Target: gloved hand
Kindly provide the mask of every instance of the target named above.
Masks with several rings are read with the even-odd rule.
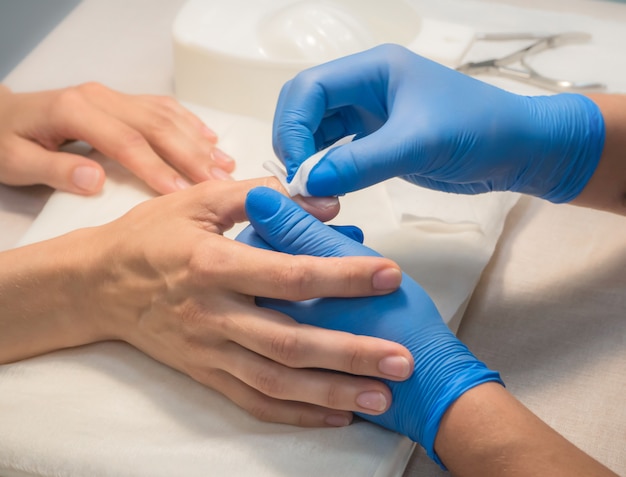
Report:
[[[420,443],[432,458],[441,464],[434,452],[434,443],[441,419],[447,408],[462,394],[471,388],[488,381],[501,382],[498,373],[490,370],[473,356],[466,346],[459,341],[443,322],[432,300],[416,282],[405,274],[400,289],[392,294],[376,297],[354,298],[326,298],[297,302],[290,302],[257,297],[257,305],[280,311],[294,318],[297,322],[363,335],[375,336],[400,343],[409,349],[415,360],[414,372],[408,380],[401,382],[384,381],[392,391],[393,401],[388,411],[378,416],[360,414],[363,418],[403,434]],[[254,246],[273,249],[291,254],[303,254],[319,256],[377,256],[376,252],[323,224],[305,212],[289,199],[268,188],[254,188],[247,196],[246,209],[251,225],[241,233],[237,239]],[[348,229],[349,235],[353,235],[355,231]]]
[[[352,143],[333,149],[312,169],[307,185],[308,191],[315,196],[337,195],[362,188],[399,175],[419,185],[443,191],[472,194],[495,190],[509,190],[538,196],[554,202],[569,202],[580,193],[595,170],[604,146],[604,122],[598,107],[588,98],[575,94],[529,97],[512,94],[421,57],[398,45],[385,45],[306,70],[284,85],[280,95],[274,120],[273,141],[276,154],[286,164],[289,179],[308,156],[347,135],[358,134]]]

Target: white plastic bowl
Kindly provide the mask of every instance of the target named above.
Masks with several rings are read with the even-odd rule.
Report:
[[[343,56],[367,49],[381,43],[395,43],[410,46],[420,37],[422,46],[437,44],[418,35],[426,30],[438,32],[444,27],[422,28],[427,25],[414,8],[405,0],[366,1],[358,0],[189,0],[178,14],[173,27],[175,78],[175,93],[179,99],[230,112],[252,116],[267,120],[272,118],[278,95],[283,84],[303,69]],[[445,33],[448,42],[452,37],[449,27]]]

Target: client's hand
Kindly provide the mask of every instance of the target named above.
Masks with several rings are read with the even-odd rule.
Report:
[[[324,258],[290,255],[258,249],[224,237],[221,233],[246,219],[244,205],[248,189],[261,185],[280,187],[274,178],[242,182],[222,181],[202,183],[190,189],[144,202],[119,219],[102,226],[79,230],[57,238],[1,253],[0,258],[0,364],[58,349],[111,339],[124,340],[149,355],[220,392],[260,419],[306,426],[342,426],[350,423],[353,411],[379,413],[386,410],[392,396],[384,382],[360,376],[405,379],[414,367],[409,351],[398,344],[371,337],[363,337],[302,324],[281,313],[255,306],[254,295],[289,300],[300,300],[323,296],[363,296],[388,293],[400,286],[401,272],[391,260],[370,257]],[[326,209],[315,213],[328,219],[338,212],[337,202]]]
[[[211,178],[228,179],[235,165],[232,159],[216,147],[217,136],[194,115],[170,97],[122,94],[95,82],[58,90],[30,93],[14,93],[0,85],[0,182],[11,185],[45,184],[55,188],[86,195],[97,193],[104,183],[105,173],[100,165],[84,157],[58,150],[65,142],[75,140],[85,141],[106,155],[120,162],[157,192],[168,193]]]
[[[410,350],[415,361],[413,376],[403,382],[386,382],[392,391],[393,401],[388,411],[379,415],[362,415],[367,419],[408,436],[422,445],[435,460],[434,443],[443,414],[454,401],[469,389],[488,381],[500,381],[498,373],[490,370],[471,353],[451,332],[443,322],[432,300],[418,284],[405,274],[400,289],[386,296],[353,298],[325,298],[299,302],[282,301],[271,297],[256,299],[259,305],[287,314],[302,323],[355,334],[382,338],[403,344]],[[239,240],[263,248],[270,248],[292,254],[308,254],[328,257],[351,256],[378,256],[374,251],[326,226],[298,207],[294,202],[267,188],[256,188],[249,193],[246,203],[246,209],[252,225],[239,235]]]

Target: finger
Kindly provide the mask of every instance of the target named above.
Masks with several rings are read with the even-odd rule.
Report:
[[[199,381],[221,393],[237,405],[261,421],[286,424],[304,427],[343,427],[351,424],[353,416],[351,412],[327,409],[307,403],[274,399],[258,391],[224,371],[213,371],[210,376]]]
[[[187,213],[200,222],[209,230],[221,234],[230,229],[234,224],[247,220],[245,209],[246,194],[252,189],[260,186],[273,189],[280,193],[284,193],[284,189],[275,177],[263,177],[242,181],[214,181],[197,184],[192,190],[186,192],[188,200],[184,204]]]
[[[393,380],[405,379],[410,374],[412,367],[412,357],[404,347],[396,343],[369,336],[360,336],[349,333],[300,324],[286,315],[260,307],[255,314],[245,313],[226,331],[228,337],[245,348],[291,368],[314,368],[334,370],[360,376],[376,377]],[[263,326],[259,327],[259,316],[263,317]],[[254,334],[249,333],[251,329],[255,330]]]
[[[118,161],[159,193],[168,193],[189,187],[189,182],[159,157],[151,147],[142,133],[87,102],[79,94],[66,97],[63,109],[64,113],[59,122],[64,124],[68,137],[87,142],[107,156]]]
[[[106,106],[108,112],[142,133],[156,153],[171,165],[195,182],[211,179],[227,180],[232,178],[228,175],[235,169],[235,162],[230,156],[215,146],[216,138],[214,133],[207,134],[208,128],[194,115],[173,98],[164,96],[134,96],[119,94],[114,109],[111,104]]]
[[[360,412],[377,415],[387,410],[392,398],[389,389],[381,381],[326,371],[307,369],[293,369],[242,348],[230,342],[222,351],[228,357],[220,363],[224,370],[265,395],[279,400],[303,402],[331,409]]]
[[[327,112],[351,104],[362,105],[368,110],[372,105],[375,110],[381,109],[373,94],[364,95],[363,91],[372,92],[376,91],[376,85],[372,84],[371,77],[378,77],[382,82],[385,75],[371,75],[370,70],[377,67],[368,57],[356,54],[310,68],[300,73],[293,79],[284,85],[279,95],[273,123],[273,144],[276,155],[285,163],[289,175],[294,174],[300,164],[307,158],[316,152],[314,134],[318,129]],[[336,71],[360,72],[356,74],[338,75]],[[356,132],[346,125],[346,129],[350,135]],[[384,51],[378,50],[378,54],[385,55]]]
[[[308,112],[302,116],[299,111],[306,106],[295,101],[305,97],[291,90],[295,80],[291,80],[284,85],[280,92],[273,121],[272,138],[273,147],[276,155],[286,166],[288,177],[292,177],[301,163],[317,151],[315,143],[314,134],[323,118],[324,112],[319,109],[303,109]],[[314,106],[323,100],[323,91],[316,89],[312,91],[307,88],[306,95],[312,99],[306,102]],[[297,85],[296,89],[303,88]]]
[[[79,155],[63,152],[50,151],[28,140],[20,138],[15,138],[7,161],[1,168],[0,177],[4,183],[14,185],[21,185],[44,184],[59,190],[85,195],[91,195],[101,190],[105,179],[105,173],[102,167],[96,162]]]
[[[364,240],[364,235],[362,230],[358,227],[349,225],[345,226],[334,225],[330,225],[331,228],[345,236],[350,239],[358,242],[362,244]]]
[[[295,255],[254,248],[246,244],[235,241],[223,244],[223,253],[218,262],[209,263],[211,255],[207,254],[203,279],[212,280],[219,276],[219,282],[215,285],[247,295],[298,301],[319,297],[346,297],[384,295],[397,289],[401,282],[402,277],[400,269],[393,261],[378,256],[330,257],[316,257],[304,255]],[[244,240],[241,235],[237,240]]]
[[[380,256],[376,252],[350,239],[320,222],[302,209],[292,201],[270,189],[260,187],[252,190],[247,194],[246,209],[250,221],[258,234],[269,244],[276,249],[287,253],[312,255],[325,257],[350,256]]]
[[[252,189],[260,186],[269,187],[282,193],[286,193],[279,181],[274,177],[263,177],[242,181],[215,181],[199,184],[190,193],[189,198],[193,206],[189,209],[200,220],[217,233],[222,233],[231,228],[234,224],[247,220],[245,209],[246,194]],[[299,202],[304,204],[305,209],[321,220],[329,220],[337,215],[340,207],[337,198],[316,198],[312,201],[310,197],[305,201],[299,197]]]
[[[213,144],[217,143],[218,139],[217,133],[210,128],[196,115],[172,98],[161,96],[142,95],[138,98],[146,98],[152,101],[160,102],[165,98],[169,104],[171,99],[176,108],[176,113],[184,117],[205,137]],[[124,96],[130,96],[129,94]]]
[[[260,296],[290,300],[300,300],[323,296],[364,296],[385,294],[396,289],[401,281],[401,270],[392,260],[376,257],[343,257],[323,259],[303,255],[297,256],[257,249],[235,241],[223,241],[224,249],[219,261],[215,261],[211,250],[206,250],[206,259],[198,261],[200,269],[194,271],[209,284],[217,277],[221,280],[215,285],[247,295]],[[181,206],[208,231],[222,233],[246,218],[244,205],[247,193],[253,188],[260,186],[283,189],[275,178],[262,178],[246,181],[202,183],[188,193],[188,201]]]
[[[312,168],[307,181],[307,189],[313,196],[335,196],[362,189],[390,178],[417,172],[419,168],[418,158],[424,155],[416,138],[405,140],[397,135],[398,128],[391,121],[386,123],[378,130],[367,136],[354,140],[349,143],[332,149]],[[413,157],[414,161],[409,161],[406,157]]]
[[[354,133],[348,129],[348,125],[343,114],[341,109],[330,112],[327,112],[324,118],[315,132],[314,136],[317,150],[321,150],[330,146],[341,139]]]

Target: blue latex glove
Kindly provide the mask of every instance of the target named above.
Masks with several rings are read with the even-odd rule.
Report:
[[[432,458],[441,464],[434,451],[434,442],[443,414],[458,397],[471,388],[489,381],[501,382],[498,372],[490,370],[471,353],[454,335],[443,322],[432,300],[416,282],[405,274],[400,289],[390,295],[359,298],[324,298],[299,302],[291,302],[257,297],[257,305],[277,310],[292,317],[298,322],[350,333],[378,337],[400,343],[409,349],[415,360],[414,373],[404,382],[385,381],[391,390],[393,398],[391,406],[384,414],[376,416],[361,414],[363,418],[403,434],[420,443]],[[255,246],[293,254],[303,254],[319,256],[379,256],[376,252],[323,224],[303,210],[289,199],[269,188],[257,188],[248,193],[246,210],[252,225],[243,231],[236,240]]]
[[[419,56],[398,45],[385,45],[306,70],[284,85],[280,95],[274,120],[273,141],[276,154],[286,164],[289,179],[307,157],[347,135],[357,134],[356,141],[332,150],[312,169],[307,185],[309,192],[316,196],[338,195],[365,187],[398,175],[419,185],[443,191],[472,194],[496,190],[508,190],[534,195],[556,202],[569,202],[580,193],[595,170],[604,146],[604,122],[598,107],[588,98],[575,94],[529,97],[513,94],[467,76]]]

